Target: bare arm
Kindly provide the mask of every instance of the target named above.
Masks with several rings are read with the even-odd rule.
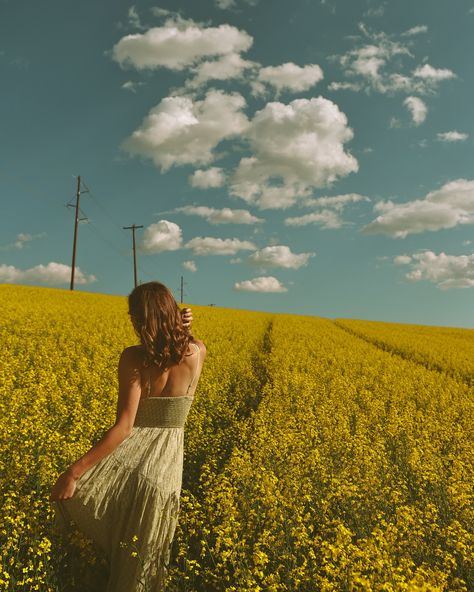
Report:
[[[114,424],[91,449],[67,469],[66,473],[78,480],[85,472],[111,453],[130,435],[134,422],[141,394],[140,371],[139,372],[140,359],[133,348],[126,348],[122,353],[118,364],[119,386],[119,391],[116,420]]]
[[[60,475],[51,490],[49,501],[53,502],[73,497],[76,486],[76,482],[85,472],[111,453],[130,435],[134,422],[141,394],[141,386],[140,375],[141,359],[135,348],[131,347],[125,349],[122,353],[118,364],[119,386],[119,391],[116,420],[114,424],[92,448],[68,468],[65,472]]]

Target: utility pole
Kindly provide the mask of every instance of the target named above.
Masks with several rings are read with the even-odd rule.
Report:
[[[133,224],[132,226],[127,227],[123,227],[123,229],[131,229],[132,231],[133,243],[133,251],[134,273],[134,286],[137,287],[137,275],[136,256],[136,252],[135,233],[135,229],[142,228],[143,228],[143,225],[138,225]]]
[[[180,285],[179,289],[180,293],[180,302],[182,305],[184,298],[184,286],[187,285],[187,282],[185,282],[183,277],[181,274],[180,279]]]
[[[81,178],[79,175],[77,178],[76,205],[75,203],[75,225],[74,229],[73,250],[70,286],[70,290],[74,290],[74,282],[75,268],[76,252],[77,236],[79,216],[79,210],[80,212],[79,204],[81,192]],[[67,206],[69,207],[73,205],[68,203]],[[79,220],[84,220],[88,218],[82,218]],[[87,192],[87,190],[83,192]]]

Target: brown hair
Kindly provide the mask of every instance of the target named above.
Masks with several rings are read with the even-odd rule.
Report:
[[[128,308],[135,331],[145,351],[144,366],[157,365],[162,371],[182,361],[190,343],[194,339],[191,333],[182,323],[181,310],[169,289],[164,285],[156,281],[153,281],[136,286],[128,296]]]

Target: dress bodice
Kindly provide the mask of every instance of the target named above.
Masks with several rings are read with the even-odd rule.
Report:
[[[140,399],[134,423],[134,427],[179,427],[184,428],[185,423],[194,397],[191,395],[183,395],[179,396],[169,396],[147,397],[141,400]]]

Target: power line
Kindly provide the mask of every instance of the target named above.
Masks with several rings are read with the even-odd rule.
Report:
[[[93,193],[82,178],[82,183],[86,188],[92,198],[94,203],[100,208],[103,214],[109,223],[116,229],[122,229],[122,227],[112,216],[108,209],[105,208],[97,195],[95,191]],[[123,257],[129,259],[118,248],[103,235],[97,226],[93,224],[94,227],[103,240]],[[142,265],[137,264],[138,271],[146,276],[151,279],[154,279],[150,273],[144,269]]]

